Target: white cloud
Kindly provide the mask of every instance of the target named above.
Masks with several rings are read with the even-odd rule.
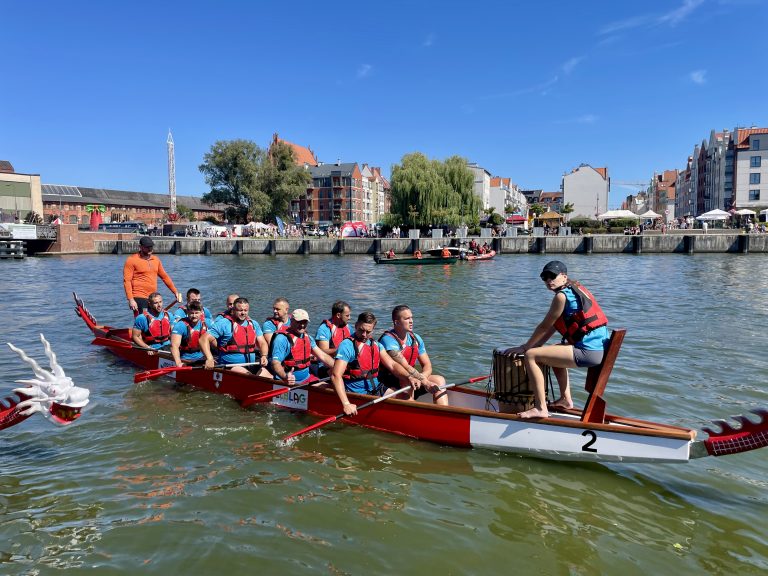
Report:
[[[431,47],[434,43],[435,39],[435,35],[433,33],[429,33],[431,34],[428,34],[424,41],[423,40],[422,46],[427,47]]]
[[[694,70],[688,74],[688,78],[695,84],[702,85],[706,83],[706,70]]]
[[[367,77],[371,74],[372,70],[372,66],[369,64],[363,64],[358,68],[357,73],[357,78],[361,79]]]
[[[580,56],[578,57],[572,57],[561,66],[562,71],[567,75],[570,74],[581,61],[584,60],[584,57]]]
[[[488,100],[499,99],[523,95],[526,94],[539,92],[543,95],[547,94],[549,88],[558,82],[559,76],[555,76],[550,79],[542,83],[507,92],[487,95],[479,97],[480,100]]]
[[[594,124],[598,119],[597,115],[591,114],[585,114],[580,116],[568,119],[556,121],[553,121],[554,124]]]
[[[615,22],[610,23],[602,27],[599,32],[600,35],[613,34],[620,31],[639,27],[650,22],[652,17],[648,15],[642,15]]]
[[[704,0],[684,0],[683,5],[659,17],[658,21],[663,24],[668,24],[671,26],[675,26],[689,16],[698,6],[702,4]]]
[[[606,24],[598,31],[599,35],[608,35],[627,30],[647,26],[667,25],[673,27],[682,22],[696,10],[705,0],[683,0],[682,5],[675,9],[660,15],[652,14],[647,14],[635,16],[622,20]]]

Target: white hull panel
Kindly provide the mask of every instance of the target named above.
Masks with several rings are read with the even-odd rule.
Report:
[[[547,459],[604,462],[688,462],[690,440],[610,432],[585,428],[569,427],[515,420],[500,420],[472,415],[470,425],[470,442],[472,446],[507,452],[525,454]]]

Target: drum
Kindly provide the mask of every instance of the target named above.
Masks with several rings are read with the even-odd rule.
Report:
[[[529,383],[522,357],[505,356],[499,349],[493,351],[493,375],[494,391],[493,396],[498,402],[500,412],[509,413],[515,413],[534,408],[534,395]]]

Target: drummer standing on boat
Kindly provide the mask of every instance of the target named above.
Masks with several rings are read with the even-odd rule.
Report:
[[[534,408],[517,414],[523,418],[548,417],[549,413],[546,403],[545,380],[542,367],[552,366],[560,388],[560,397],[551,406],[557,408],[573,408],[567,368],[596,366],[602,362],[605,348],[609,341],[606,316],[590,292],[576,281],[568,278],[565,263],[558,261],[551,261],[545,265],[540,275],[549,290],[556,292],[548,312],[525,344],[505,350],[506,355],[524,354],[524,361],[528,376],[534,388]],[[557,330],[562,336],[562,342],[557,345],[544,345]]]
[[[123,280],[125,293],[128,300],[129,307],[136,316],[148,307],[148,296],[152,293],[157,291],[157,281],[158,275],[174,295],[177,301],[181,304],[182,296],[175,286],[169,275],[165,271],[159,258],[153,255],[154,242],[151,237],[145,236],[139,240],[139,252],[128,257],[124,265],[123,274]]]
[[[382,344],[371,339],[376,323],[376,316],[371,311],[364,311],[357,318],[354,334],[340,343],[332,370],[332,382],[346,415],[357,415],[357,406],[349,401],[347,392],[380,395],[383,387],[378,380],[378,373],[381,365],[398,377],[404,378],[415,389],[421,383],[385,353]]]

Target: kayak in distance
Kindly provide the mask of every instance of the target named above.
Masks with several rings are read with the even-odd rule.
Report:
[[[321,383],[303,384],[290,388],[273,379],[233,372],[219,367],[208,369],[198,366],[175,367],[169,352],[144,349],[132,343],[129,329],[99,325],[75,293],[76,311],[94,337],[92,343],[150,372],[136,374],[134,381],[150,380],[162,375],[201,390],[229,396],[245,407],[264,402],[299,413],[306,412],[325,420],[288,436],[295,436],[336,420],[402,436],[461,448],[481,448],[554,460],[600,462],[682,463],[696,458],[734,454],[768,446],[768,410],[753,410],[757,418],[735,417],[735,425],[719,419],[713,428],[705,428],[708,439],[696,441],[697,431],[687,428],[606,413],[605,388],[626,330],[614,330],[602,364],[588,370],[585,386],[590,396],[583,408],[563,409],[544,418],[523,419],[514,413],[530,405],[532,398],[520,359],[508,357],[493,351],[493,376],[479,376],[457,384],[446,384],[450,406],[433,405],[430,401],[411,401],[360,394],[348,393],[349,400],[358,406],[358,414],[352,417],[339,414],[342,406],[333,388]],[[485,389],[470,388],[462,385],[485,380]]]
[[[456,256],[445,257],[423,256],[421,258],[413,257],[399,257],[389,258],[385,256],[373,258],[377,264],[419,265],[446,265],[455,264],[460,257]]]

